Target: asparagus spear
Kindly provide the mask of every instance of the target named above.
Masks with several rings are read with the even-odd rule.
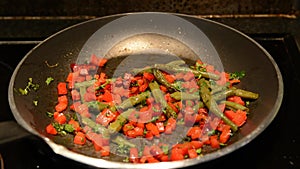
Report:
[[[153,96],[156,102],[161,104],[164,109],[166,110],[165,112],[168,118],[172,117],[176,119],[177,118],[177,114],[168,104],[164,98],[163,94],[159,87],[158,83],[155,81],[154,81],[150,83],[149,86]]]
[[[221,112],[214,98],[212,97],[211,96],[209,89],[205,80],[204,79],[200,79],[198,83],[199,83],[200,89],[200,94],[202,99],[204,103],[209,109],[211,111],[217,116],[221,118],[225,123],[229,125],[234,132],[238,130],[238,126],[236,125]]]

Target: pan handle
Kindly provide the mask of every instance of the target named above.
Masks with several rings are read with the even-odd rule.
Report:
[[[16,140],[32,135],[31,133],[30,133],[19,125],[14,121],[3,121],[5,122],[0,122],[0,145],[8,142]]]

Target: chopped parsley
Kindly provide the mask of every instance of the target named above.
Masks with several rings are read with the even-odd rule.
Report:
[[[49,77],[48,77],[45,82],[48,86],[54,79],[55,78]]]
[[[32,90],[37,91],[39,87],[39,84],[37,84],[33,83],[33,82],[32,78],[28,78],[28,80],[27,85],[24,89],[20,88],[17,90],[23,95],[28,95],[28,93]]]
[[[230,73],[230,75],[229,79],[240,79],[244,77],[245,77],[246,74],[245,71],[239,71],[241,72],[236,72]]]
[[[38,101],[36,100],[34,100],[33,103],[36,107],[38,105]]]

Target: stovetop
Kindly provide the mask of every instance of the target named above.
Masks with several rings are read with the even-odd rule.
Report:
[[[288,34],[250,34],[248,35],[258,42],[272,55],[279,67],[283,76],[284,84],[284,98],[280,109],[274,121],[256,138],[245,146],[223,157],[203,164],[190,167],[188,168],[198,168],[202,167],[211,169],[216,168],[258,168],[286,168],[300,168],[300,150],[299,146],[300,138],[300,130],[299,123],[300,115],[298,107],[298,99],[300,95],[300,64],[300,56],[299,51],[292,35]],[[82,164],[55,154],[44,142],[34,136],[30,136],[0,145],[0,157],[1,165],[7,169],[20,169],[42,168],[46,169],[51,168],[94,168],[89,166]],[[15,120],[9,107],[7,99],[7,90],[10,77],[17,64],[28,51],[38,44],[40,39],[16,39],[0,40],[0,54],[1,52],[0,63],[1,80],[0,87],[0,122]]]

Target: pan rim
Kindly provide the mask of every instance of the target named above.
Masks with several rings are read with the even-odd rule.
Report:
[[[19,63],[15,69],[12,75],[9,83],[8,96],[9,104],[15,118],[20,125],[30,132],[42,138],[52,149],[55,153],[82,163],[93,166],[98,167],[121,168],[155,168],[159,167],[168,168],[184,167],[198,164],[210,161],[218,158],[228,154],[244,146],[254,139],[268,127],[277,115],[282,103],[284,91],[284,87],[282,75],[279,68],[277,64],[271,55],[259,44],[254,40],[242,32],[225,24],[214,21],[207,19],[189,15],[185,14],[172,13],[160,12],[133,12],[129,13],[124,13],[100,17],[82,22],[68,27],[57,32],[47,38],[37,45],[27,53]],[[19,69],[23,63],[30,54],[37,48],[42,45],[50,39],[53,38],[61,33],[78,26],[83,25],[87,23],[106,18],[120,17],[130,15],[138,15],[140,14],[168,14],[172,15],[185,17],[198,19],[218,25],[224,28],[232,31],[237,33],[245,38],[252,43],[262,51],[267,58],[272,64],[276,72],[278,83],[278,95],[274,105],[267,118],[262,121],[260,126],[258,127],[245,137],[237,141],[232,144],[214,152],[207,154],[202,157],[198,157],[194,159],[188,159],[180,161],[172,162],[162,162],[150,164],[135,164],[109,161],[107,160],[91,157],[81,154],[72,151],[61,145],[57,144],[45,136],[41,135],[29,125],[26,122],[20,115],[17,109],[15,101],[13,97],[14,89],[14,82]]]

